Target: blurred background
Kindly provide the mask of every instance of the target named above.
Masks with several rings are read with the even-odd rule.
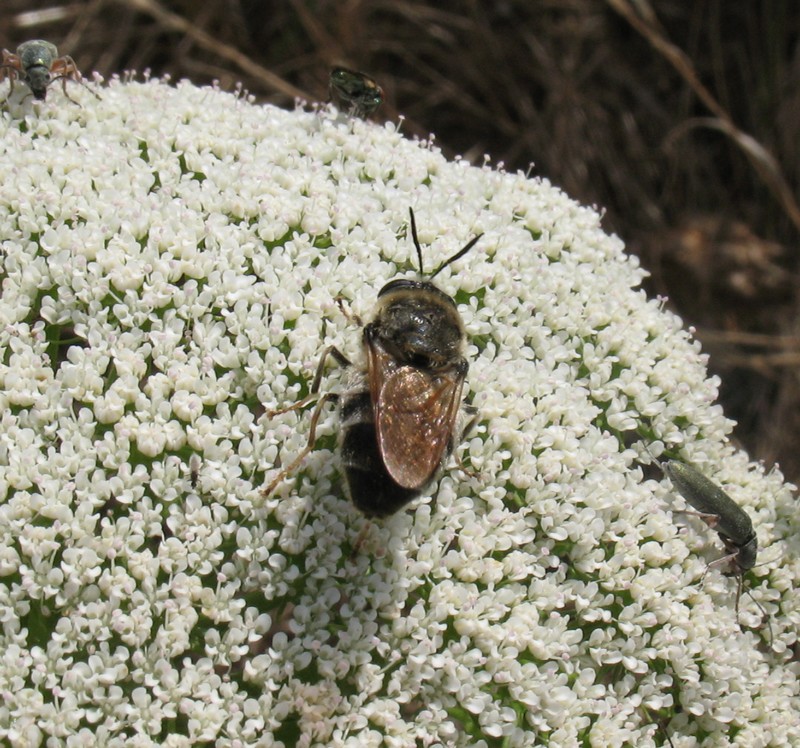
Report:
[[[472,0],[436,2],[419,0],[92,0],[4,0],[0,18],[0,46],[13,51],[21,41],[44,37],[72,56],[87,78],[96,70],[106,78],[129,69],[233,89],[239,81],[257,101],[292,108],[296,97],[326,101],[329,66],[338,63],[371,74],[385,90],[386,101],[373,120],[405,118],[403,132],[426,137],[430,132],[448,156],[460,155],[480,165],[487,155],[493,164],[548,178],[575,199],[601,208],[605,230],[618,234],[652,274],[646,286],[693,327],[722,383],[721,400],[728,416],[738,421],[735,440],[769,467],[777,461],[792,482],[800,481],[800,311],[798,238],[800,234],[800,16],[796,0],[739,3],[726,0]]]

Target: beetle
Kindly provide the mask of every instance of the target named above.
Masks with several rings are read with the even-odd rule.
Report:
[[[330,97],[339,110],[352,117],[366,118],[376,110],[384,100],[384,92],[374,79],[363,73],[342,67],[335,67],[330,71],[329,86]]]
[[[751,518],[721,487],[690,464],[676,460],[667,460],[661,467],[683,498],[697,511],[697,515],[718,533],[728,554],[712,563],[720,566],[729,561],[733,562],[739,575],[755,566],[758,551],[756,534]]]
[[[38,39],[24,42],[17,47],[16,54],[6,49],[2,49],[2,64],[0,64],[0,81],[7,77],[10,81],[10,91],[14,90],[14,81],[18,79],[27,85],[36,100],[45,100],[48,87],[57,80],[61,80],[64,94],[69,100],[77,104],[67,93],[66,86],[68,80],[80,83],[97,98],[101,98],[83,82],[81,74],[72,58],[67,55],[59,57],[57,47],[48,41]]]
[[[732,565],[731,574],[737,577],[737,592],[735,600],[735,613],[739,621],[739,602],[743,591],[750,595],[767,620],[772,635],[767,612],[748,590],[744,590],[743,574],[756,566],[758,550],[757,538],[752,519],[718,484],[707,477],[690,463],[681,460],[669,459],[662,461],[653,458],[658,466],[670,480],[680,494],[696,511],[685,513],[697,516],[718,533],[727,553],[722,557],[710,563],[708,567]]]

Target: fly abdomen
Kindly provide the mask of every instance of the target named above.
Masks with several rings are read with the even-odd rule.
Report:
[[[396,483],[389,474],[380,455],[370,393],[365,390],[360,392],[348,392],[342,395],[340,402],[340,415],[342,426],[341,461],[350,497],[356,508],[368,517],[384,517],[392,514],[420,494],[420,490],[405,488]]]

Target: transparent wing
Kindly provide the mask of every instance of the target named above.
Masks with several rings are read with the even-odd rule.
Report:
[[[402,365],[385,380],[375,406],[375,414],[379,448],[387,471],[400,486],[411,489],[422,488],[433,478],[447,452],[451,442],[460,403],[463,379],[454,372],[438,374]]]

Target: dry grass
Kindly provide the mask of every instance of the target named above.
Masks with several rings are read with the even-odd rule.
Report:
[[[379,119],[405,115],[405,132],[435,133],[444,150],[481,162],[485,153],[511,170],[530,168],[565,188],[573,197],[605,208],[605,227],[623,236],[653,274],[650,291],[668,295],[674,308],[697,329],[722,381],[726,411],[740,422],[736,437],[756,456],[770,463],[779,460],[788,476],[800,480],[800,381],[800,321],[797,284],[800,214],[795,197],[800,179],[800,19],[793,0],[756,3],[606,0],[507,0],[501,3],[435,3],[422,0],[293,0],[281,4],[244,0],[172,0],[85,0],[77,2],[5,0],[0,26],[0,46],[12,49],[25,39],[45,37],[73,56],[81,69],[109,75],[129,68],[233,88],[239,80],[259,100],[291,107],[295,96],[325,100],[328,68],[338,62],[371,73],[388,93]]]

